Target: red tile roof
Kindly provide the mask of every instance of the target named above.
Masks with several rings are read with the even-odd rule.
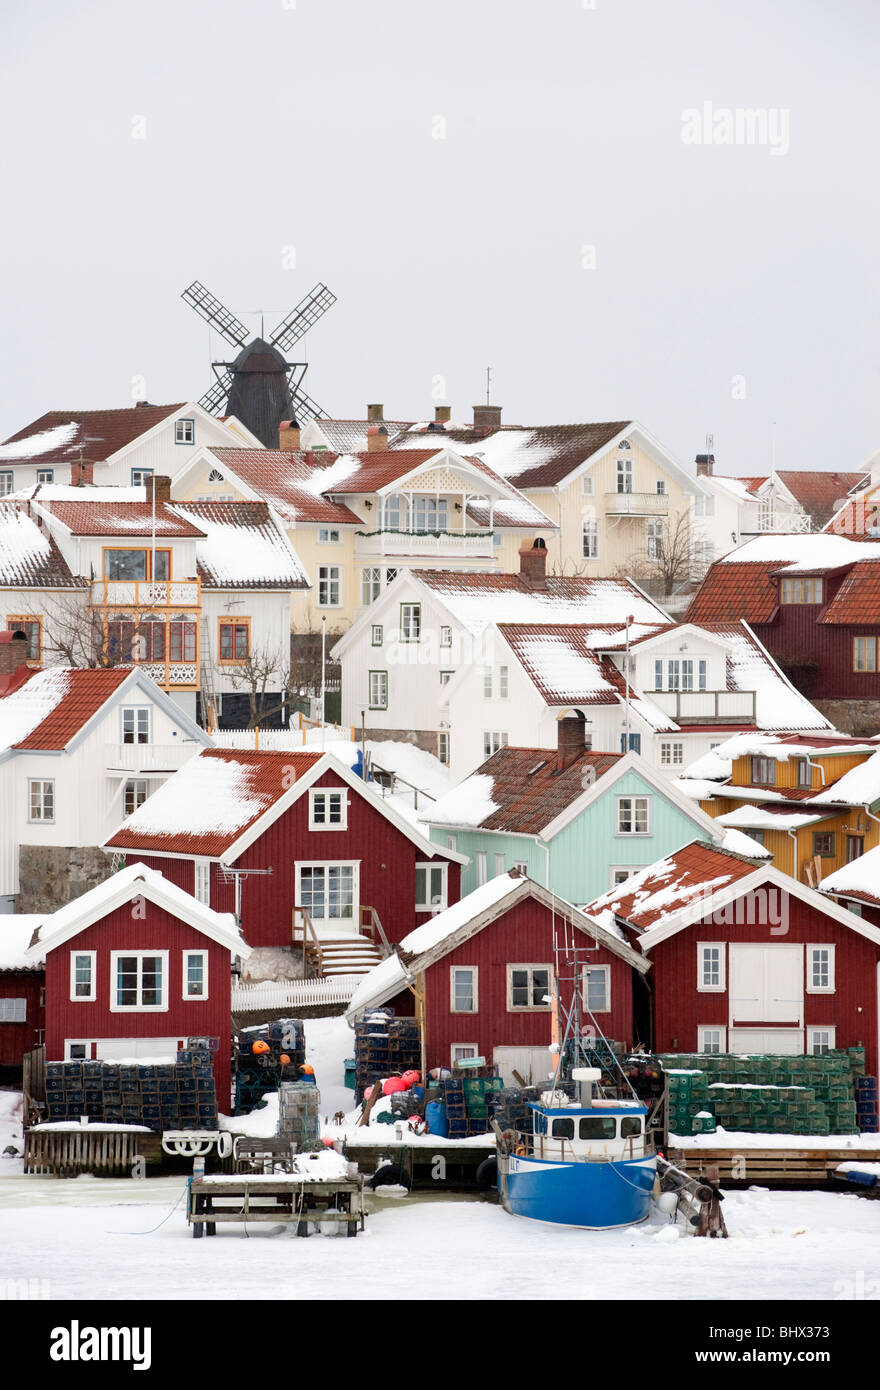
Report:
[[[618,696],[626,699],[626,682],[612,660],[596,651],[596,632],[581,625],[521,624],[501,623],[499,629],[544,700],[549,705],[566,706],[572,703],[605,705],[618,703]]]
[[[309,582],[289,541],[265,502],[237,502],[228,503],[212,502],[183,502],[173,504],[172,510],[191,517],[205,537],[196,543],[197,568],[204,587],[225,589],[236,588],[275,590],[309,588]]]
[[[320,418],[314,421],[328,441],[331,449],[339,454],[363,451],[367,449],[367,432],[373,425],[382,425],[387,429],[389,438],[409,428],[412,422],[384,420],[331,420]]]
[[[744,619],[751,624],[769,622],[778,604],[778,588],[771,578],[780,568],[780,562],[775,560],[768,562],[730,562],[716,561],[710,568],[684,615],[683,621],[704,625],[708,624],[734,622]]]
[[[34,439],[34,451],[29,455],[18,452],[6,462],[13,463],[17,460],[41,465],[68,464],[82,456],[84,461],[104,461],[163,420],[175,415],[185,403],[167,405],[142,405],[117,409],[84,411],[72,410],[52,410],[8,438],[4,444],[13,444],[26,439]],[[74,422],[77,426],[76,432],[58,447],[42,450],[36,437]]]
[[[864,470],[857,472],[794,470],[778,470],[776,475],[795,497],[813,521],[814,530],[822,530],[844,498],[865,479]]]
[[[853,565],[818,620],[821,624],[858,624],[876,626],[880,621],[880,560],[866,560]]]
[[[555,770],[556,749],[508,747],[500,749],[472,773],[472,777],[490,777],[492,785],[489,797],[498,808],[479,823],[479,829],[534,835],[540,832],[620,760],[621,754],[601,752],[585,752],[560,773]],[[467,782],[451,794],[458,799]],[[435,809],[442,816],[442,799]],[[428,813],[428,819],[434,822],[434,813]]]
[[[732,882],[749,877],[758,867],[755,862],[697,840],[634,875],[584,907],[585,913],[602,921],[603,914],[609,911],[617,918],[641,932],[655,926],[658,922]]]
[[[263,751],[215,748],[203,750],[153,793],[107,842],[110,848],[148,854],[155,851],[216,858],[222,855],[290,789],[292,768],[294,780],[305,774],[325,755],[319,751]]]
[[[31,699],[38,702],[45,698],[48,711],[30,732],[11,746],[21,750],[62,750],[131,675],[131,669],[50,668],[44,671],[33,671],[26,683],[0,701],[0,718],[3,713],[6,700],[22,703]]]
[[[628,421],[540,426],[505,425],[488,435],[452,423],[446,430],[427,432],[427,427],[414,427],[392,440],[391,449],[408,449],[413,440],[437,439],[436,447],[450,447],[468,455],[476,454],[490,439],[492,459],[498,471],[509,478],[519,489],[548,488],[560,482],[612,440],[632,422]],[[531,453],[535,455],[533,464],[528,460]]]
[[[16,504],[0,504],[0,588],[54,588],[69,589],[82,587],[87,582],[72,574],[54,539],[38,526],[26,509]]]
[[[346,506],[323,496],[317,489],[320,471],[336,461],[337,455],[324,452],[223,448],[211,448],[211,453],[221,465],[225,464],[244,484],[269,502],[287,522],[300,521],[336,525],[363,525],[361,518]]]
[[[132,536],[143,537],[152,535],[154,527],[154,514],[152,504],[147,502],[46,501],[38,504],[48,509],[55,518],[75,535],[93,537],[98,536],[117,537]],[[197,525],[180,516],[168,503],[158,502],[155,509],[155,534],[164,538],[200,538],[204,533]]]

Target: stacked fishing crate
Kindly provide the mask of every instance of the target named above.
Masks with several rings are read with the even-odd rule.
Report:
[[[533,1112],[529,1107],[529,1102],[537,1102],[539,1098],[538,1088],[502,1087],[490,1093],[487,1101],[489,1121],[494,1120],[502,1131],[516,1131],[520,1133],[531,1133],[533,1128]]]
[[[660,1059],[669,1077],[669,1130],[681,1134],[713,1132],[707,1125],[705,1111],[727,1131],[788,1133],[799,1135],[858,1134],[859,1128],[854,1083],[864,1071],[864,1050],[859,1048],[813,1056],[803,1055],[665,1054]],[[688,1126],[688,1119],[700,1116],[700,1127]]]
[[[234,1114],[239,1115],[250,1113],[267,1093],[277,1091],[284,1076],[296,1076],[305,1059],[305,1029],[301,1019],[284,1018],[242,1030],[236,1043],[235,1076],[236,1088]],[[290,1060],[282,1064],[282,1056]]]
[[[77,1121],[84,1115],[93,1123],[142,1125],[155,1132],[168,1130],[217,1128],[217,1106],[211,1050],[203,1047],[179,1051],[175,1063],[148,1062],[125,1064],[95,1061],[50,1062],[46,1064],[47,1117],[50,1122]]]
[[[421,1051],[418,1021],[410,1016],[395,1017],[391,1009],[369,1010],[355,1025],[355,1100],[357,1104],[363,1099],[364,1091],[376,1082],[409,1070],[419,1070],[421,1066]]]
[[[490,1098],[501,1093],[503,1089],[503,1081],[498,1077],[486,1075],[482,1076],[464,1076],[463,1083],[468,1135],[484,1135],[490,1130],[489,1113]]]
[[[299,1153],[316,1150],[322,1147],[320,1133],[320,1094],[315,1084],[299,1082],[281,1082],[279,1090],[279,1115],[277,1131],[278,1135],[290,1139]]]
[[[858,1126],[861,1132],[876,1133],[880,1127],[878,1123],[878,1084],[877,1077],[857,1075],[853,1078]]]

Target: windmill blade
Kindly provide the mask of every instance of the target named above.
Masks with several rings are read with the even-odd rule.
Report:
[[[315,402],[291,379],[289,383],[294,416],[301,427],[315,419],[329,418],[328,414]]]
[[[200,399],[198,403],[202,408],[212,414],[218,414],[228,397],[232,384],[231,374],[226,370],[219,372],[215,369],[216,381]]]
[[[230,311],[199,282],[195,281],[182,293],[181,298],[222,335],[227,341],[236,346],[243,346],[249,335],[248,330]]]
[[[336,301],[336,296],[324,285],[319,283],[279,324],[272,335],[271,342],[283,352],[306,333]]]

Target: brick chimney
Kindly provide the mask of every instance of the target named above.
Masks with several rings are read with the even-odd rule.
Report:
[[[9,676],[27,664],[28,639],[25,633],[18,631],[2,631],[0,635],[0,676]]]
[[[586,751],[586,721],[580,716],[567,716],[558,720],[557,729],[557,751],[555,767],[557,771],[562,771],[576,761]]]
[[[380,451],[386,451],[388,442],[388,433],[387,428],[383,425],[374,424],[370,426],[367,431],[367,443],[369,452]]]
[[[301,435],[300,428],[296,421],[281,421],[279,428],[279,448],[283,451],[298,451],[301,447]]]
[[[500,406],[483,404],[473,406],[473,428],[479,435],[488,435],[501,428],[502,409]]]
[[[448,423],[451,418],[451,407],[447,405],[439,406],[435,406],[435,414],[434,418],[436,423]]]
[[[154,496],[157,503],[166,502],[170,502],[171,498],[171,480],[169,476],[163,475],[153,475],[151,480],[152,492],[148,485],[147,492],[147,500],[151,502]]]
[[[92,461],[76,460],[71,465],[71,486],[84,486],[93,484],[93,471],[94,465]]]
[[[519,550],[520,564],[520,575],[529,588],[546,588],[546,574],[547,552],[546,545],[543,539],[538,538],[531,545],[525,541]]]
[[[696,467],[696,472],[698,476],[710,476],[713,474],[715,461],[714,454],[697,454],[695,459]]]
[[[384,405],[380,403],[367,404],[367,420],[373,422],[382,422],[384,418]]]

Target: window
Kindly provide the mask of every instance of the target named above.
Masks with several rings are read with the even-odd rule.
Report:
[[[484,758],[488,758],[498,751],[499,749],[508,745],[508,735],[507,731],[484,731],[483,738],[483,744]]]
[[[553,1119],[551,1132],[554,1139],[574,1139],[574,1119],[571,1117]],[[614,1129],[614,1124],[612,1120],[611,1132],[613,1137]]]
[[[618,814],[617,820],[618,824],[617,833],[621,835],[650,834],[650,797],[637,797],[627,796],[617,798]]]
[[[853,637],[853,670],[857,672],[877,672],[877,640],[875,636]]]
[[[71,952],[70,959],[70,1001],[93,1002],[96,998],[96,952],[91,950],[86,952]]]
[[[586,967],[583,973],[583,1000],[585,1008],[592,1013],[609,1012],[611,1007],[610,1000],[610,965],[605,965]]]
[[[208,996],[208,952],[201,950],[183,951],[182,984],[183,982],[182,998],[187,999],[205,1000]]]
[[[212,468],[209,473],[208,478],[208,483],[221,483],[225,481],[224,476],[221,471],[216,468]]]
[[[695,499],[694,511],[696,516],[714,516],[715,512],[715,500],[714,496],[708,496],[698,495]]]
[[[517,965],[508,965],[508,1011],[535,1010],[547,1011],[550,1006],[544,999],[549,994],[552,977],[552,968],[548,965]]]
[[[443,531],[447,530],[447,499],[431,497],[416,497],[413,501],[413,532],[422,533]]]
[[[584,558],[595,560],[599,558],[599,525],[597,519],[588,519],[583,521],[582,530],[582,552]]]
[[[616,463],[616,490],[618,494],[633,492],[633,460],[629,457],[618,455]]]
[[[799,758],[796,760],[797,786],[800,788],[810,788],[812,785],[812,770],[808,758]]]
[[[54,480],[54,470],[50,468],[38,469],[36,475],[36,480],[37,484],[52,484]]]
[[[169,647],[169,658],[171,662],[179,663],[183,662],[194,663],[197,658],[197,626],[195,621],[185,621],[179,620],[168,623]]]
[[[22,632],[27,638],[27,648],[26,655],[28,661],[37,662],[41,661],[41,619],[13,616],[8,616],[6,626],[7,630]]]
[[[679,742],[662,741],[660,746],[661,758],[661,766],[676,766],[683,764],[683,743]]]
[[[112,951],[111,956],[111,1011],[166,1011],[168,1006],[167,993],[168,952],[128,952]]]
[[[502,533],[498,531],[494,531],[492,537],[493,548],[500,548],[503,543],[503,537]]]
[[[247,661],[249,654],[249,646],[250,626],[249,621],[239,621],[219,619],[219,658],[221,662],[242,662]]]
[[[451,834],[446,836],[446,848],[455,852],[457,845],[457,837]]]
[[[444,765],[449,766],[450,750],[450,734],[446,731],[440,731],[437,735],[437,756],[439,761]]]
[[[308,912],[313,922],[334,921],[352,921],[355,916],[355,901],[358,880],[355,863],[329,863],[325,864],[303,864],[297,866],[298,882],[298,904]]]
[[[3,469],[0,473],[0,497],[10,495],[14,489],[14,476],[12,471]]]
[[[174,432],[175,444],[193,445],[194,441],[194,420],[183,418],[175,421]]]
[[[478,1012],[477,993],[477,967],[469,966],[451,966],[450,971],[450,1011],[456,1013],[474,1013]]]
[[[506,872],[505,861],[505,857],[503,853],[494,853],[494,878],[502,875]]]
[[[726,1028],[719,1026],[700,1026],[698,1030],[698,1051],[705,1054],[716,1054],[723,1053],[726,1049]]]
[[[581,1118],[579,1122],[579,1138],[585,1140],[608,1140],[616,1137],[616,1120],[611,1116],[590,1116]],[[636,1132],[641,1134],[641,1127]]]
[[[723,943],[697,943],[698,965],[698,978],[697,987],[699,992],[723,992],[725,988],[725,948]]]
[[[638,865],[630,866],[616,866],[611,868],[611,886],[614,887],[619,885],[636,873],[644,866]]]
[[[857,834],[847,834],[845,856],[846,862],[850,863],[864,854],[864,836]]]
[[[440,647],[451,647],[452,643],[452,626],[445,625],[440,627]]]
[[[341,570],[339,565],[318,565],[318,607],[338,607],[341,603]]]
[[[633,751],[637,753],[641,752],[641,733],[631,733],[627,736],[625,730],[621,735],[621,752],[625,753],[627,750],[627,743],[629,751]]]
[[[375,670],[369,672],[369,709],[386,710],[388,706],[388,672]]]
[[[441,670],[439,674],[441,687],[442,686],[448,685],[455,673],[454,671],[448,670]]]
[[[347,826],[347,817],[348,797],[345,789],[314,789],[309,790],[309,808],[310,812],[309,829],[314,830],[345,830]]]
[[[835,832],[813,832],[812,839],[812,843],[813,847],[812,852],[814,856],[818,856],[824,858],[831,858],[835,857]]]
[[[124,807],[124,815],[127,817],[133,814],[146,800],[149,794],[147,781],[143,779],[130,779],[125,782],[123,799]]]
[[[27,1002],[26,998],[5,997],[0,999],[0,1023],[6,1022],[11,1023],[25,1023],[27,1019]]]
[[[49,823],[54,822],[55,800],[55,784],[54,780],[29,779],[28,784],[29,808],[29,821]]]
[[[383,633],[383,626],[375,623],[371,628],[371,645],[375,647],[382,647],[384,638]]]
[[[819,578],[782,578],[780,588],[780,595],[782,604],[821,604],[823,600],[823,580]]]
[[[492,699],[493,687],[492,670],[491,666],[483,666],[483,697],[486,699]]]
[[[130,472],[130,483],[134,487],[146,486],[148,480],[153,477],[154,470],[150,468],[132,468]]]
[[[703,659],[682,658],[665,659],[656,659],[654,665],[655,690],[667,690],[674,691],[681,690],[690,691],[695,688],[694,678],[696,674],[698,689],[705,690],[707,686],[707,661]]]
[[[646,559],[657,561],[662,560],[663,554],[664,523],[661,519],[647,519],[645,525],[646,551]]]
[[[211,868],[210,861],[205,859],[196,859],[194,863],[194,895],[197,901],[206,906],[210,906],[211,886]]]
[[[523,877],[528,877],[528,865],[526,861],[513,861],[512,869],[517,872]]]
[[[419,641],[421,628],[421,605],[417,603],[401,603],[400,608],[400,629],[402,641]]]
[[[364,567],[361,572],[361,602],[363,606],[369,606],[380,596],[382,574],[380,566]]]
[[[776,779],[776,759],[758,756],[753,756],[750,761],[750,780],[753,785],[775,785]]]
[[[835,993],[835,949],[833,945],[807,945],[807,993]]]
[[[507,665],[502,665],[498,667],[498,699],[506,699],[509,697],[509,669]]]
[[[477,1045],[468,1043],[456,1043],[451,1045],[451,1062],[453,1066],[458,1062],[462,1060],[474,1059],[479,1055]]]
[[[421,863],[416,865],[415,877],[416,897],[415,910],[422,912],[428,911],[435,912],[445,909],[447,905],[447,877],[448,865],[444,863],[434,864]]]
[[[583,496],[594,496],[594,480],[592,474],[586,473],[581,477],[582,491]]]
[[[667,485],[665,479],[658,479],[656,482],[656,494],[664,497],[667,493]]]
[[[122,743],[127,744],[148,744],[150,740],[150,709],[146,707],[129,707],[122,710]]]
[[[836,1027],[822,1027],[820,1028],[807,1028],[807,1055],[823,1055],[834,1050],[836,1046]]]
[[[147,550],[134,550],[107,549],[104,552],[104,578],[115,581],[142,580],[147,579]]]
[[[488,874],[487,855],[486,851],[478,850],[475,855],[476,874],[477,886],[482,886],[487,882]]]
[[[318,528],[318,544],[336,544],[340,542],[340,531],[335,528]]]
[[[745,831],[749,838],[752,838],[758,845],[763,846],[765,845],[765,831],[761,829],[750,828]]]

